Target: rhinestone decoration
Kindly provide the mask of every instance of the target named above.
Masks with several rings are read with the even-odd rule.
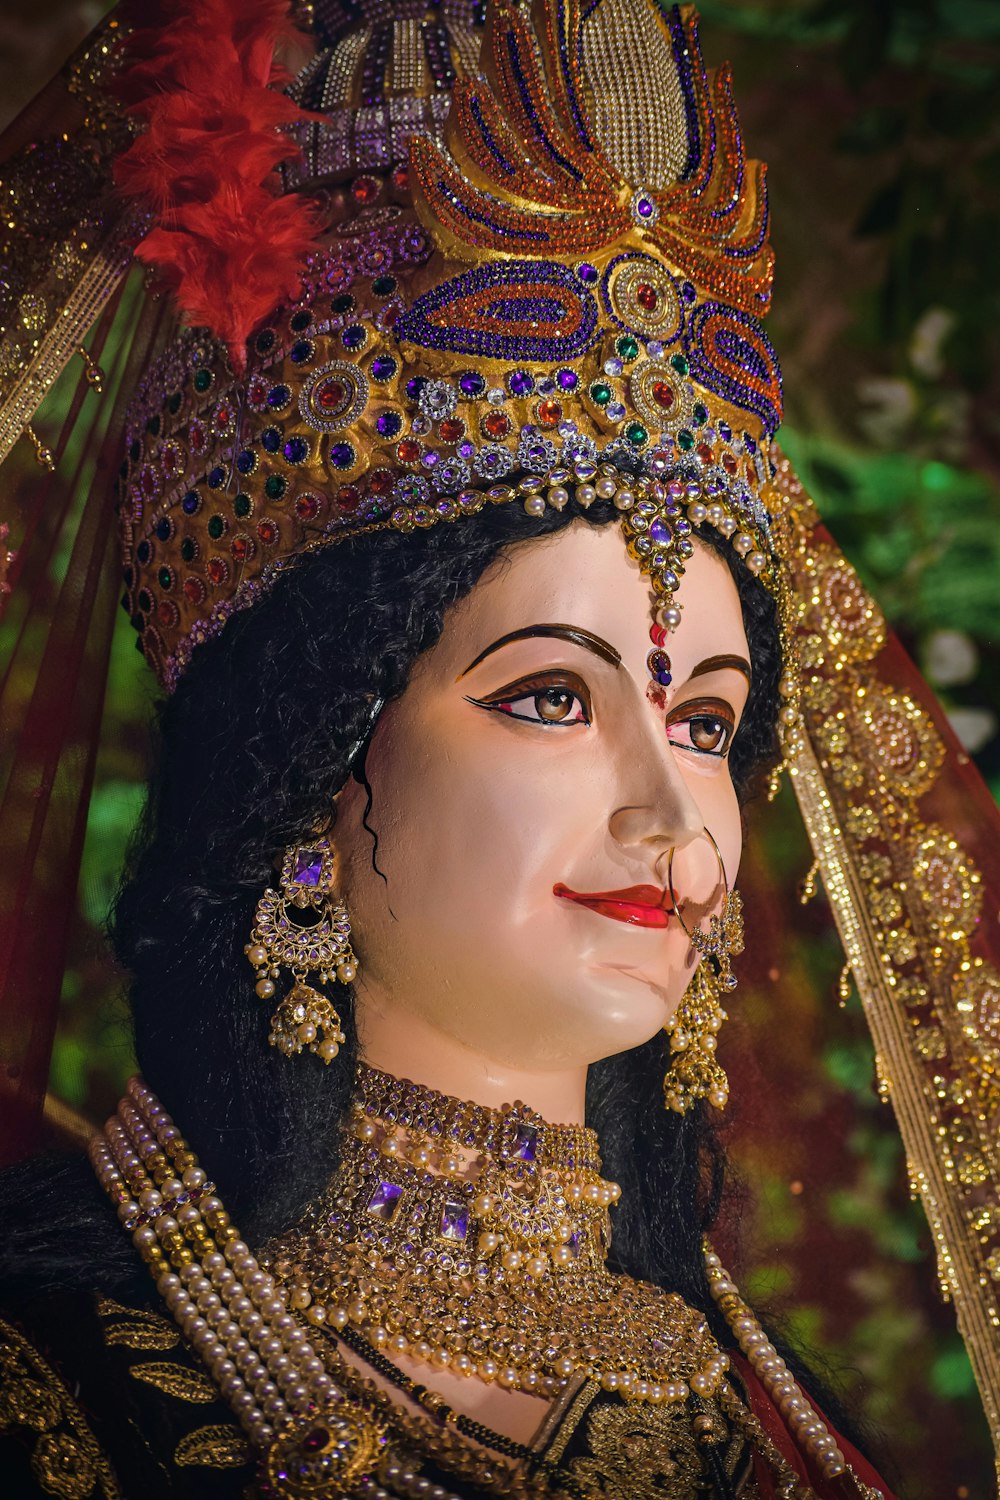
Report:
[[[223,350],[201,331],[183,334],[148,372],[129,413],[121,512],[125,550],[132,561],[127,603],[152,669],[172,688],[199,643],[222,629],[233,611],[250,606],[298,551],[368,527],[423,527],[476,511],[473,489],[541,511],[610,490],[624,516],[641,479],[709,484],[755,562],[770,548],[772,516],[760,500],[771,474],[769,442],[781,404],[777,365],[756,318],[766,309],[771,282],[765,206],[758,177],[744,156],[729,97],[709,91],[690,59],[698,56],[692,20],[666,17],[664,23],[698,126],[684,180],[666,194],[659,183],[618,183],[580,109],[553,110],[550,81],[567,69],[568,98],[582,98],[575,63],[547,32],[535,41],[527,18],[508,10],[493,36],[489,76],[456,86],[454,130],[489,188],[475,186],[458,172],[438,134],[415,141],[411,169],[389,188],[372,161],[348,185],[356,220],[345,219],[306,267],[300,295],[253,337],[246,381],[234,382]],[[535,141],[543,170],[529,164],[519,140]],[[676,545],[661,580],[678,574]]]
[[[654,432],[675,434],[691,427],[695,403],[692,385],[679,371],[667,362],[656,360],[646,360],[636,366],[629,379],[629,398],[634,409]]]
[[[299,396],[299,411],[306,422],[320,432],[333,433],[341,431],[355,423],[366,409],[369,391],[367,379],[358,367],[342,361],[331,361],[314,374]]]
[[[634,193],[630,203],[630,211],[634,222],[642,228],[651,228],[658,222],[660,215],[659,206],[652,194],[646,190],[640,189]]]
[[[672,343],[679,337],[683,327],[683,304],[675,279],[661,262],[648,255],[636,254],[622,254],[611,261],[602,283],[602,299],[608,313],[621,327],[658,340],[663,344]]]

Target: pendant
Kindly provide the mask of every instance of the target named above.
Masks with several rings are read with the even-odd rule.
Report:
[[[314,1500],[318,1497],[347,1495],[362,1478],[373,1472],[386,1445],[386,1433],[381,1423],[364,1411],[348,1406],[328,1409],[284,1430],[263,1454],[258,1494],[263,1497],[279,1497],[283,1500]]]

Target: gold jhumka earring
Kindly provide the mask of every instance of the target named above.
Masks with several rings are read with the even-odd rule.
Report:
[[[269,1042],[289,1057],[307,1049],[329,1064],[345,1040],[339,1015],[330,1001],[306,980],[311,970],[318,971],[318,982],[325,985],[336,979],[348,985],[357,973],[357,962],[350,943],[350,922],[345,907],[332,895],[333,853],[329,841],[321,837],[308,846],[293,846],[284,855],[279,887],[266,889],[258,902],[246,955],[257,974],[256,992],[264,1001],[274,997],[282,966],[291,968],[294,984],[271,1016]]]
[[[673,865],[675,850],[671,850],[667,868],[667,882],[672,908],[701,959],[684,996],[667,1029],[673,1056],[664,1078],[664,1097],[667,1107],[684,1115],[703,1097],[720,1110],[728,1101],[728,1079],[716,1056],[717,1035],[728,1015],[720,1002],[721,993],[734,991],[738,983],[729,959],[745,947],[740,893],[730,890],[721,853],[714,837],[707,828],[703,831],[713,846],[725,892],[721,915],[711,916],[707,929],[687,926],[673,886]]]

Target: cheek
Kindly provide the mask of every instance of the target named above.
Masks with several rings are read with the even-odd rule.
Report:
[[[579,827],[579,799],[574,777],[551,765],[528,772],[516,758],[505,734],[484,748],[471,733],[459,741],[461,752],[423,757],[419,777],[395,778],[398,791],[388,797],[384,867],[394,890],[405,891],[408,910],[446,905],[433,919],[448,926],[460,911],[502,926],[517,918],[553,884],[552,867],[564,846],[572,847]],[[394,900],[394,909],[401,918],[402,909]]]
[[[742,814],[735,791],[728,774],[717,776],[699,798],[699,805],[706,829],[711,833],[717,844],[722,858],[729,887],[732,889],[736,882],[742,852],[743,838]]]
[[[722,859],[726,880],[730,889],[736,885],[743,844],[743,822],[741,808],[727,768],[724,764],[711,772],[698,770],[697,765],[679,753],[674,759],[681,771],[687,791],[697,808],[705,829],[718,847],[718,856],[711,848],[711,840],[700,836],[679,855],[676,864],[681,884],[686,882],[704,896],[707,881],[715,885],[719,876],[718,857]]]
[[[537,948],[536,938],[558,943],[566,939],[564,914],[552,891],[558,880],[574,885],[577,868],[599,869],[604,856],[608,811],[614,800],[604,757],[586,755],[575,731],[556,729],[527,732],[468,714],[455,719],[443,712],[444,729],[432,734],[420,716],[400,715],[392,730],[374,745],[367,769],[374,795],[369,821],[379,835],[377,861],[387,878],[387,886],[370,872],[371,839],[362,829],[360,857],[355,861],[357,918],[374,936],[373,921],[393,948],[448,950],[471,964],[477,951],[505,958]]]

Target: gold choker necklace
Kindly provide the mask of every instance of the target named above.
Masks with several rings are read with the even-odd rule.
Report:
[[[572,1376],[590,1378],[627,1399],[664,1404],[717,1393],[729,1363],[700,1315],[678,1296],[610,1272],[605,1264],[610,1243],[609,1206],[621,1195],[618,1186],[601,1178],[596,1135],[584,1127],[553,1127],[520,1103],[496,1111],[459,1102],[361,1066],[353,1112],[344,1136],[341,1164],[325,1195],[299,1226],[269,1247],[262,1261],[289,1293],[290,1304],[317,1327],[354,1328],[377,1350],[552,1399]]]

